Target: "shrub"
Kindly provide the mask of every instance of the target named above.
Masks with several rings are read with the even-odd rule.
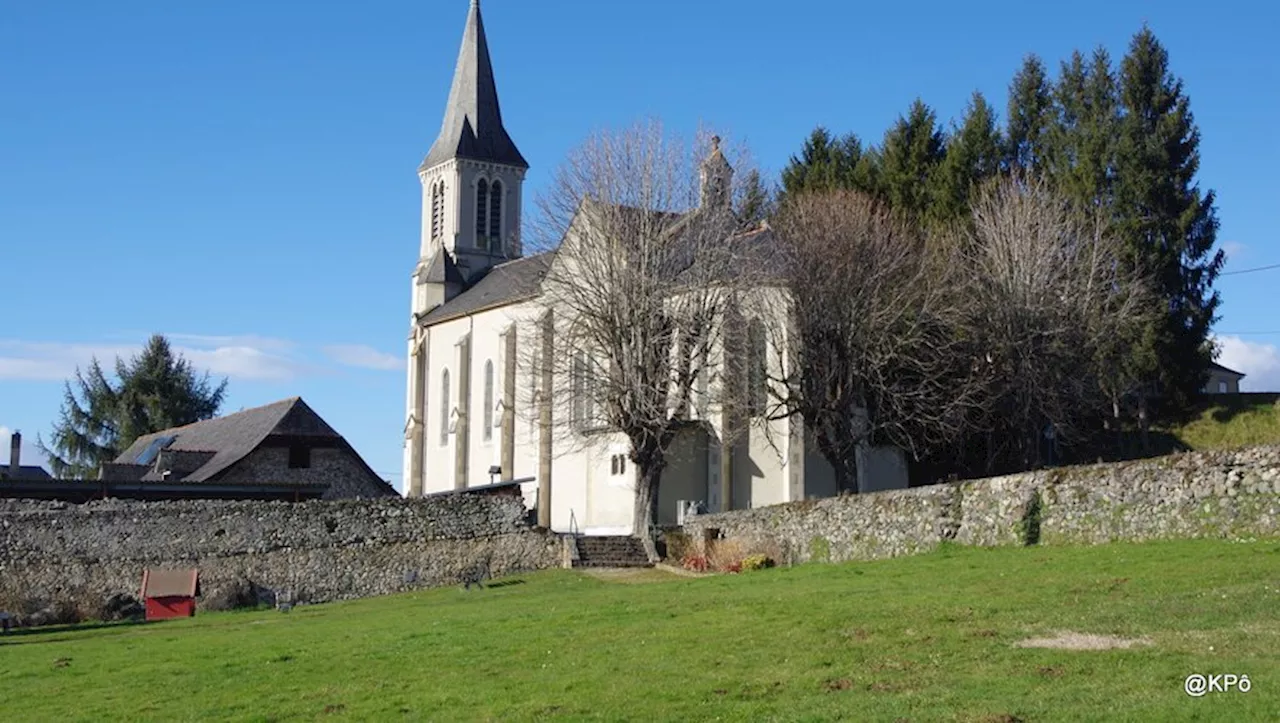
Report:
[[[743,559],[741,563],[741,569],[744,571],[750,571],[773,567],[775,563],[770,557],[764,554],[753,554]]]
[[[722,539],[709,543],[707,555],[711,568],[721,572],[738,571],[730,569],[735,567],[740,569],[741,560],[750,552],[741,541],[734,539]]]
[[[667,559],[683,560],[687,557],[696,553],[694,542],[692,536],[680,531],[665,531],[663,536],[666,548],[666,555]]]
[[[701,555],[691,554],[685,556],[682,560],[682,568],[697,572],[706,572],[710,566],[707,557]]]

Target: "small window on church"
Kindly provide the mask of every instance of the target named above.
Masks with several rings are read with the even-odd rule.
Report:
[[[310,448],[304,446],[296,445],[289,448],[289,456],[288,465],[290,469],[307,469],[311,467]]]
[[[487,228],[487,215],[489,192],[489,186],[487,180],[482,179],[477,183],[476,202],[476,245],[481,248],[487,247],[485,240],[485,236]]]
[[[448,443],[450,414],[450,378],[447,368],[442,375],[442,386],[440,400],[440,445],[445,447]]]
[[[483,438],[487,441],[492,440],[494,417],[494,368],[491,360],[486,360],[484,371],[484,407]]]
[[[748,367],[747,372],[747,399],[748,413],[754,416],[764,415],[766,409],[768,389],[767,372],[767,340],[763,324],[760,320],[756,319],[748,323],[747,336]]]
[[[432,216],[431,235],[433,240],[437,240],[442,236],[443,230],[444,186],[443,181],[432,185],[431,202],[431,212]]]
[[[490,251],[499,251],[501,247],[501,216],[503,197],[503,186],[500,181],[494,180],[490,192],[490,200],[488,234],[488,247]]]

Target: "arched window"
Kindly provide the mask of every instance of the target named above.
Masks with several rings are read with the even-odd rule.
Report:
[[[441,446],[446,446],[448,442],[451,407],[450,402],[450,379],[449,372],[447,369],[442,372],[442,384],[440,402],[440,442]]]
[[[477,183],[476,200],[476,245],[482,248],[486,247],[485,238],[487,227],[487,214],[489,191],[489,185],[486,179],[482,179]]]
[[[747,376],[748,412],[755,417],[764,414],[767,403],[767,341],[763,323],[756,318],[749,322],[747,332],[747,345],[748,361]]]
[[[483,439],[487,441],[492,439],[492,433],[494,421],[494,368],[491,360],[486,360],[484,371],[484,392]]]
[[[488,230],[488,247],[490,251],[499,251],[501,247],[501,216],[503,197],[503,184],[499,181],[495,180],[491,186],[490,195],[489,221]]]
[[[444,183],[442,182],[432,184],[431,195],[431,238],[435,240],[440,238],[443,232]]]

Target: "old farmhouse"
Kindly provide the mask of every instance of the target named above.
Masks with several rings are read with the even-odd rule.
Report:
[[[110,464],[102,465],[99,477],[114,482],[138,482],[226,489],[262,487],[299,488],[307,497],[328,499],[385,497],[399,494],[388,482],[380,478],[348,443],[299,397],[140,437]]]

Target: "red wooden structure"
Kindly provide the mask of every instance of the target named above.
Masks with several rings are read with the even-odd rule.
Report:
[[[180,570],[157,570],[145,569],[143,575],[141,595],[145,602],[145,619],[149,621],[182,617],[191,617],[195,615],[196,609],[195,598],[199,593],[198,571],[194,569]]]

